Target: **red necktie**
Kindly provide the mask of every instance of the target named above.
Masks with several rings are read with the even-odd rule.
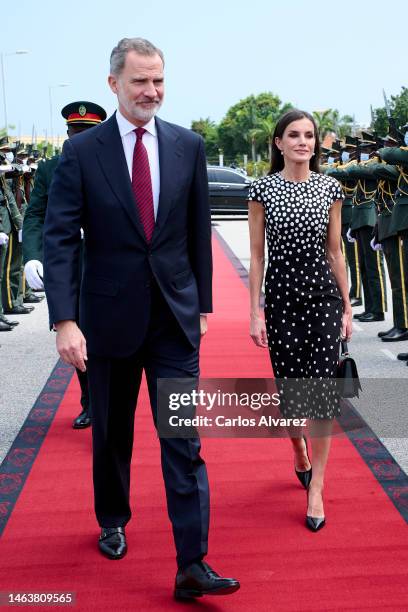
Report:
[[[132,188],[140,218],[145,234],[147,242],[150,242],[154,229],[155,222],[153,200],[151,177],[147,151],[142,141],[143,134],[147,131],[140,127],[134,130],[136,134],[136,141],[133,154],[132,177]]]

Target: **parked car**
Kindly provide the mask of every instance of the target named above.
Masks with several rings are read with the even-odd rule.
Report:
[[[247,201],[249,186],[253,179],[246,176],[237,170],[226,167],[209,166],[207,167],[209,186],[209,191],[211,214],[217,214],[230,215],[247,213]]]

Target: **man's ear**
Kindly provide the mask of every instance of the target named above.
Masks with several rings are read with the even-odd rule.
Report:
[[[111,90],[116,94],[118,93],[117,84],[117,77],[113,75],[109,75],[108,79],[108,83]]]

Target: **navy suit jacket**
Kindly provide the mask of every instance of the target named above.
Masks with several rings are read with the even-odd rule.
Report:
[[[125,357],[137,351],[143,341],[148,327],[151,303],[151,281],[153,276],[192,347],[198,347],[200,339],[199,313],[212,311],[212,277],[211,226],[205,153],[202,138],[191,131],[156,118],[160,169],[160,196],[156,223],[151,243],[147,244],[138,214],[117,122],[114,114],[109,120],[66,141],[51,184],[44,230],[44,279],[51,322],[77,318],[79,297],[79,322],[87,342],[89,352],[100,356]],[[80,227],[85,231],[85,248],[82,286],[78,277],[78,262],[80,255]]]

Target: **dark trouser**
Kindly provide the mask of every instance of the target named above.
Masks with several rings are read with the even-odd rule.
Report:
[[[157,379],[199,377],[199,361],[198,350],[192,348],[158,289],[155,285],[152,292],[151,320],[144,343],[136,353],[130,357],[117,359],[88,355],[89,386],[93,413],[93,444],[95,511],[100,526],[107,527],[124,526],[132,516],[129,503],[130,465],[132,456],[134,415],[143,368],[146,375],[153,418],[157,422]],[[180,567],[206,554],[209,522],[209,492],[206,467],[200,456],[200,439],[160,439],[162,468],[166,491],[168,511],[172,525],[177,553],[177,562]]]
[[[5,264],[4,275],[2,280],[3,308],[10,310],[15,307],[23,305],[23,297],[21,293],[21,285],[23,269],[22,264],[23,260],[22,245],[18,240],[18,231],[13,228],[9,238]]]
[[[341,234],[342,238],[342,251],[350,272],[350,282],[349,297],[361,299],[361,279],[358,252],[358,245],[357,241],[353,243],[349,242],[346,235],[349,225],[343,225]]]
[[[386,284],[384,268],[383,255],[381,251],[375,251],[371,248],[370,243],[372,236],[372,227],[366,226],[353,230],[358,242],[360,268],[364,294],[364,308],[366,312],[377,314],[382,314],[387,310],[386,297]]]
[[[6,270],[6,261],[7,249],[7,245],[0,245],[0,315],[4,315],[4,308],[7,307],[7,301],[5,304],[3,301],[3,293],[2,289],[3,281]]]
[[[81,395],[80,402],[83,410],[88,412],[89,416],[91,416],[91,404],[89,395],[88,380],[88,375],[87,371],[83,373],[80,369],[76,369],[77,376],[80,384],[81,391]]]
[[[382,240],[382,244],[390,279],[392,293],[393,315],[393,325],[399,329],[408,328],[407,295],[407,288],[405,280],[406,274],[403,253],[402,237],[398,236],[391,236]]]

